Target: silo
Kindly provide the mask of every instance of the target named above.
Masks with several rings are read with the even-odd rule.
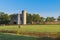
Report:
[[[20,14],[18,14],[18,26],[20,23]]]
[[[22,12],[22,16],[23,20],[22,19],[23,24],[26,24],[26,11],[24,9]]]

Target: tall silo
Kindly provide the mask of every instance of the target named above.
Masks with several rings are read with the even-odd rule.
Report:
[[[22,19],[23,24],[26,24],[26,11],[24,9],[22,12],[22,16],[23,20]]]
[[[18,24],[20,24],[20,14],[18,14]]]

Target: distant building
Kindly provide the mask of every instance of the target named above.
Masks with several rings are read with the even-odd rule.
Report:
[[[26,11],[24,10],[23,9],[22,14],[13,14],[16,15],[11,17],[11,22],[9,23],[14,24],[26,24]]]

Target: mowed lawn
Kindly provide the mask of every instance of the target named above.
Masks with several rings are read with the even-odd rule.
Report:
[[[0,26],[0,30],[17,30],[18,31],[19,30],[25,32],[60,32],[60,25],[21,25],[20,29],[18,26],[19,25],[7,25],[9,26],[2,25],[4,26]]]

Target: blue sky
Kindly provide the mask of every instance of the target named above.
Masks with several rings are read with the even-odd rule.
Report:
[[[37,13],[44,17],[50,16],[51,18],[51,16],[58,17],[60,14],[60,0],[0,0],[0,12],[5,12],[11,14],[15,13],[19,13],[20,11],[20,14],[22,10],[25,10],[29,13]]]

